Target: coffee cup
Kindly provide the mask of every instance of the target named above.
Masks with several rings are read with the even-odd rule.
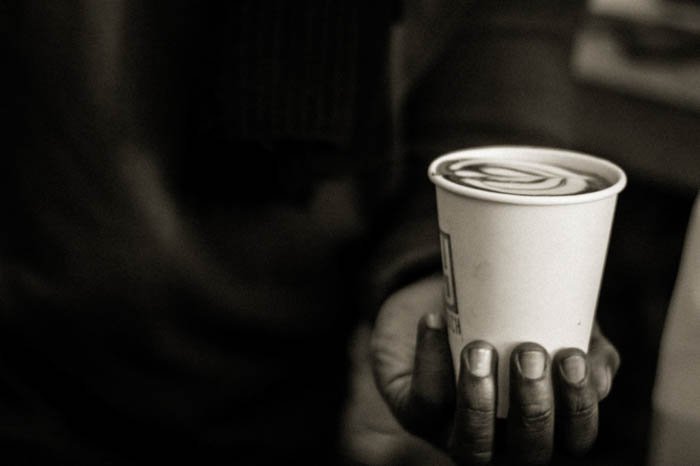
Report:
[[[512,350],[521,342],[534,342],[542,345],[552,356],[561,349],[573,347],[587,351],[593,324],[617,197],[626,184],[626,176],[619,167],[606,160],[572,151],[548,148],[515,146],[494,146],[461,150],[440,156],[431,163],[428,174],[436,189],[444,281],[445,314],[453,360],[457,374],[461,349],[472,340],[485,340],[492,344],[499,354],[497,409],[497,417],[507,417],[509,397],[509,361]]]

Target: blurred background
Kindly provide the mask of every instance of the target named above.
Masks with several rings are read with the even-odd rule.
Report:
[[[162,439],[154,442],[141,408],[154,408],[148,393],[182,394],[157,400],[151,421],[223,450],[247,445],[254,454],[274,441],[278,451],[265,452],[288,460],[287,451],[316,452],[333,436],[327,427],[346,381],[339,365],[331,375],[317,370],[318,343],[334,339],[355,323],[354,305],[365,296],[337,303],[334,288],[318,290],[314,283],[341,282],[337,265],[326,260],[337,243],[364,234],[361,215],[352,210],[358,194],[344,183],[346,157],[320,161],[328,143],[276,147],[241,145],[228,120],[245,114],[234,97],[250,86],[267,95],[254,75],[233,79],[236,61],[247,55],[227,36],[231,23],[245,33],[263,31],[268,23],[261,13],[257,23],[238,13],[254,3],[173,2],[169,18],[155,2],[0,2],[0,48],[11,48],[14,29],[22,29],[19,42],[38,55],[28,55],[34,82],[14,76],[9,105],[0,108],[12,117],[13,102],[37,124],[25,128],[37,142],[25,157],[16,157],[0,186],[8,200],[14,189],[36,208],[13,230],[9,221],[0,234],[26,246],[26,254],[78,284],[54,302],[43,281],[18,278],[29,305],[13,319],[30,337],[17,352],[11,337],[26,337],[4,322],[0,346],[12,349],[0,351],[30,382],[35,377],[66,408],[83,435],[104,441],[117,451],[130,443],[125,438],[151,443],[156,454],[175,443],[163,428]],[[628,173],[628,185],[619,198],[597,314],[602,329],[621,352],[622,364],[609,397],[602,404],[599,440],[587,458],[556,458],[556,464],[698,464],[700,461],[648,460],[654,443],[653,394],[663,330],[680,263],[690,212],[700,186],[700,0],[388,0],[371,4],[378,28],[394,5],[401,5],[392,28],[389,59],[396,166],[363,165],[364,157],[353,170],[380,174],[379,186],[412,179],[432,203],[432,186],[425,175],[428,161],[447,151],[485,144],[523,144],[570,148],[613,160]],[[407,434],[396,424],[376,389],[369,364],[370,317],[361,322],[349,349],[354,367],[351,390],[345,408],[342,451],[347,465],[448,465],[452,462],[422,441]],[[372,146],[363,131],[384,131],[380,90],[367,84],[383,81],[383,74],[365,82],[370,90],[358,104],[363,136],[353,155],[383,150],[383,137]],[[102,364],[100,351],[84,352],[87,343],[94,349],[120,348],[123,341],[135,340],[129,351],[117,355],[140,365],[154,361],[165,367],[162,386],[152,382],[150,365],[142,376],[118,372],[133,367]],[[44,427],[11,402],[0,429],[6,446],[22,435],[29,441]],[[259,339],[237,320],[284,338],[285,357],[267,347],[258,352]],[[262,167],[284,182],[250,196],[249,188],[259,182],[249,175]],[[231,424],[211,433],[197,427],[202,412],[218,420],[228,405]],[[330,81],[343,126],[352,95]],[[252,202],[232,214],[225,201],[253,199],[261,204],[282,199],[291,202],[264,209]],[[292,386],[293,394],[308,404],[268,398],[270,387]],[[243,169],[227,170],[232,147],[253,155],[243,158]],[[167,201],[172,177],[189,219]],[[69,313],[62,327],[36,316],[60,316],[75,303],[86,313]],[[123,309],[149,311],[135,331]],[[221,358],[201,341],[214,343],[242,360]],[[293,161],[305,155],[319,174],[303,171]],[[700,445],[700,426],[685,439],[684,449]],[[186,29],[190,9],[202,15],[191,22],[214,26]],[[12,24],[12,9],[28,14],[21,25]],[[198,242],[186,227],[194,225],[208,241]],[[316,193],[307,192],[312,180],[328,182]],[[142,21],[113,22],[127,11]],[[381,35],[365,30],[362,46]],[[200,380],[216,380],[216,396]],[[327,313],[326,301],[342,308],[338,314]],[[199,356],[216,356],[203,371]],[[63,9],[85,13],[73,22]],[[302,101],[290,83],[290,102]],[[81,377],[105,377],[92,386]],[[231,10],[230,17],[217,18],[218,10]],[[24,456],[34,444],[18,445]],[[313,78],[297,80],[315,89]],[[232,276],[221,273],[220,264],[230,267]],[[210,40],[221,47],[197,48]],[[363,63],[365,70],[379,68],[378,63]],[[230,84],[232,96],[217,93]],[[345,145],[348,134],[332,135]],[[342,359],[340,354],[326,353],[328,360]],[[20,131],[8,127],[9,141]],[[153,350],[152,329],[159,337]],[[288,63],[272,63],[277,71]]]
[[[583,9],[581,2],[509,2],[497,7],[480,2],[444,0],[418,0],[407,4],[392,34],[393,94],[397,127],[408,160],[428,160],[447,151],[483,144],[517,143],[566,147],[605,157],[622,166],[630,181],[619,198],[597,314],[602,329],[619,349],[623,362],[610,396],[602,403],[599,440],[589,456],[582,459],[556,459],[559,464],[650,464],[652,395],[662,332],[677,273],[692,204],[700,183],[700,2],[675,0],[589,0]],[[451,464],[449,460],[422,442],[400,431],[374,388],[368,362],[369,323],[357,332],[353,348],[355,380],[346,415],[345,452],[350,464],[380,465]],[[424,173],[424,165],[401,167],[408,172]]]

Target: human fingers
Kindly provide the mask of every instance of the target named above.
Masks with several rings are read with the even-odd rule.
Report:
[[[613,380],[620,366],[621,361],[619,353],[612,343],[605,337],[597,324],[594,327],[589,347],[588,360],[590,371],[591,382],[596,390],[598,396],[598,400],[601,401],[607,397],[612,387]]]
[[[404,408],[404,417],[408,430],[426,439],[443,444],[454,407],[455,393],[454,372],[444,318],[441,313],[429,313],[419,320],[414,365],[410,390],[407,402]]]
[[[461,465],[477,465],[489,463],[492,459],[495,421],[496,397],[496,379],[498,359],[496,351],[489,343],[482,341],[474,341],[465,346],[460,355],[460,371],[457,386],[457,396],[454,422],[449,444],[449,450],[454,459]]]
[[[387,351],[375,351],[375,357],[386,361],[375,362],[375,376],[380,390],[395,417],[406,430],[435,444],[444,447],[454,406],[454,374],[444,318],[440,312],[430,312],[419,319],[411,350],[412,362],[398,364],[398,356],[389,359]]]
[[[589,367],[586,354],[582,350],[575,348],[569,348],[559,351],[555,357],[552,371],[556,389],[556,428],[566,450],[575,455],[580,455],[588,451],[592,446],[598,434],[598,394],[591,381]]]
[[[550,359],[546,350],[536,343],[524,343],[517,346],[512,352],[510,362],[510,412],[508,418],[508,438],[509,448],[513,461],[518,464],[545,464],[550,461],[553,448],[554,424],[554,400],[550,369]]]
[[[409,396],[416,360],[417,342],[423,341],[424,334],[419,335],[419,329],[422,333],[427,323],[438,321],[433,327],[441,334],[445,333],[443,321],[439,316],[426,321],[426,314],[442,314],[442,281],[438,279],[426,279],[403,288],[389,297],[381,307],[374,325],[371,341],[372,370],[378,389],[393,411],[402,408]]]

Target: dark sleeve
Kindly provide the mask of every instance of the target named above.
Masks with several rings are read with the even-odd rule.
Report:
[[[287,106],[275,104],[261,86],[242,96],[258,75],[271,79],[262,67],[207,94],[214,100],[218,89],[229,88],[228,105],[190,116],[185,108],[192,82],[216,88],[215,81],[234,77],[211,72],[225,60],[213,56],[232,51],[215,40],[233,32],[206,22],[214,15],[198,2],[143,3],[125,0],[114,2],[24,2],[18,5],[17,67],[7,67],[17,75],[17,129],[7,163],[4,203],[17,215],[4,225],[0,277],[0,385],[23,403],[0,403],[7,423],[0,427],[0,444],[12,443],[24,452],[38,444],[81,450],[81,445],[175,455],[182,449],[199,454],[233,454],[241,464],[300,456],[314,464],[332,463],[315,457],[332,454],[345,382],[345,339],[351,320],[337,311],[337,296],[332,294],[336,280],[325,246],[313,240],[338,241],[317,219],[296,205],[240,207],[253,196],[229,201],[225,224],[210,214],[215,208],[189,209],[172,185],[183,156],[182,134],[191,135],[188,118],[208,117],[228,123],[230,139],[252,137],[266,142],[274,130],[279,138],[342,147],[357,138],[347,120],[365,114],[351,108],[354,99],[335,87],[312,86],[324,81],[316,59],[335,51],[296,35],[288,46],[311,61],[293,71],[290,82],[284,81],[278,96]],[[360,34],[359,21],[342,22],[343,13],[357,14],[351,2],[327,2],[339,28],[314,29],[317,20],[300,11],[291,19],[310,22],[309,33]],[[338,75],[329,81],[340,88],[360,79],[340,57]],[[267,49],[271,31],[247,27],[248,45]],[[251,26],[266,26],[264,10],[284,2],[253,3]],[[203,176],[230,168],[201,158],[202,147],[193,145]],[[193,67],[181,55],[205,54],[211,68]],[[216,155],[233,158],[239,153],[230,147]],[[89,439],[66,446],[72,434]],[[323,357],[338,363],[321,371]],[[286,397],[272,397],[277,387],[285,387]],[[231,63],[247,52],[236,48]],[[265,113],[282,107],[283,115]],[[236,12],[231,20],[243,22]]]
[[[370,275],[374,309],[392,292],[422,276],[440,271],[439,236],[434,188],[427,178],[427,168],[431,160],[446,152],[480,145],[515,144],[571,147],[574,143],[575,128],[572,117],[575,106],[574,84],[569,74],[569,61],[572,39],[583,10],[583,1],[555,2],[551,1],[525,2],[513,0],[505,2],[476,1],[453,4],[448,1],[434,3],[438,7],[431,13],[409,5],[404,10],[403,32],[406,61],[401,90],[401,130],[400,185],[386,211],[386,235],[375,253]],[[444,26],[436,28],[443,34],[431,33],[428,26],[436,22]]]

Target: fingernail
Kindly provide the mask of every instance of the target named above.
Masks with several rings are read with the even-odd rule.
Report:
[[[519,353],[518,358],[521,374],[528,379],[538,379],[543,376],[546,362],[544,353],[540,351],[534,351],[530,350]]]
[[[427,326],[428,327],[435,330],[442,330],[445,326],[445,321],[443,316],[439,313],[429,313],[427,316],[425,321]]]
[[[492,350],[485,348],[471,348],[468,352],[468,356],[469,370],[471,374],[477,377],[485,377],[491,375],[492,355]]]
[[[564,377],[570,384],[578,384],[584,379],[586,372],[586,366],[585,359],[579,354],[574,354],[566,358],[561,362],[561,366]]]

